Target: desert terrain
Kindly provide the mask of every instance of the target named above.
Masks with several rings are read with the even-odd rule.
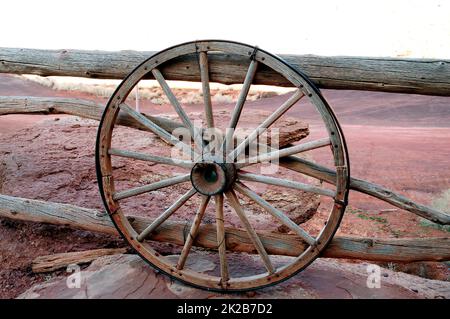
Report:
[[[374,92],[323,90],[323,94],[335,112],[342,126],[348,144],[352,176],[377,183],[423,204],[450,211],[450,98]],[[85,207],[103,209],[95,176],[95,142],[98,122],[65,115],[0,115],[0,194],[72,204]],[[98,248],[127,247],[120,238],[48,225],[39,225],[2,219],[0,223],[0,298],[15,298],[36,283],[42,283],[64,274],[64,270],[46,274],[34,274],[30,267],[32,260],[41,255]],[[448,237],[450,229],[433,224],[417,216],[365,195],[351,191],[349,205],[337,234],[367,237],[398,238],[411,237]],[[81,98],[106,103],[106,98],[87,93],[63,90],[55,90],[16,76],[0,75],[0,96],[53,96]],[[418,276],[450,282],[450,272],[448,263],[424,262],[410,264],[386,263],[381,265],[392,271],[402,271]],[[268,94],[246,104],[243,112],[252,115],[272,111],[287,98],[286,94]],[[308,139],[322,135],[320,120],[315,112],[305,104],[304,109],[301,103],[287,114],[309,124],[310,132]],[[171,107],[166,104],[156,104],[144,99],[141,103],[141,111],[150,114],[174,114]],[[139,177],[149,173],[151,169],[143,165],[131,168],[119,163],[117,168],[121,170],[121,176]],[[224,115],[231,110],[235,105],[224,99],[221,103],[214,104],[214,111]],[[202,105],[195,103],[186,105],[186,111],[194,116],[202,111]],[[327,162],[327,155],[319,151],[311,154],[316,162]],[[140,134],[131,142],[138,147]],[[139,206],[136,202],[129,207],[134,208]]]

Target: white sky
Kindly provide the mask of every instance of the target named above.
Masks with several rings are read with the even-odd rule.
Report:
[[[97,1],[91,0],[64,1],[36,0],[2,0],[0,6],[1,13],[0,24],[0,46],[53,49],[144,50],[160,50],[177,43],[199,39],[228,39],[255,45],[274,53],[285,53],[333,55],[397,56],[450,58],[450,0],[387,0],[355,1],[351,0],[321,1],[316,0],[302,1],[288,0],[256,1],[235,0],[209,1],[178,1],[160,0],[156,1],[118,0]]]

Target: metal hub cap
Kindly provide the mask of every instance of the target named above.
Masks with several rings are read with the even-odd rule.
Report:
[[[230,163],[219,163],[212,161],[210,162],[202,162],[195,164],[191,171],[190,178],[193,186],[201,194],[209,196],[225,192],[234,183],[236,176],[236,170],[234,164]]]

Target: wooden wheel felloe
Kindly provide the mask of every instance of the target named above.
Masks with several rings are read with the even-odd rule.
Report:
[[[102,118],[98,132],[96,157],[99,188],[106,208],[118,230],[136,251],[153,266],[176,279],[201,288],[225,291],[237,291],[259,288],[281,282],[305,268],[321,253],[336,232],[345,209],[348,195],[349,167],[347,151],[341,129],[332,111],[320,93],[304,75],[277,57],[265,51],[240,43],[213,40],[190,42],[169,48],[154,55],[137,67],[119,86],[109,101]],[[233,55],[247,56],[249,62],[242,87],[225,132],[216,134],[217,149],[206,137],[205,130],[215,130],[220,119],[214,117],[209,84],[208,56],[218,51]],[[317,111],[323,123],[327,137],[321,138],[280,149],[270,149],[263,154],[245,156],[248,146],[257,143],[259,137],[302,99],[306,99]],[[283,76],[292,83],[293,94],[243,140],[234,145],[235,138],[233,129],[237,127],[248,94],[260,67],[269,68]],[[315,235],[295,223],[282,211],[258,194],[251,186],[256,183],[317,194],[330,200],[329,212]],[[256,165],[281,158],[288,159],[300,153],[316,149],[329,150],[332,164],[336,170],[336,186],[307,183],[248,171]],[[204,104],[203,116],[205,124],[201,127],[192,121],[171,90],[161,69],[175,59],[185,55],[197,55],[199,63],[199,78],[202,84]],[[174,109],[183,128],[189,132],[192,139],[180,141],[178,137],[126,104],[127,97],[140,80],[149,77],[157,80]],[[305,243],[306,249],[298,256],[279,264],[268,253],[242,201],[244,198],[253,203]],[[150,131],[167,143],[167,148],[175,146],[185,155],[183,159],[115,148],[112,143],[115,121],[120,111],[124,112]],[[231,208],[238,218],[260,259],[261,269],[255,273],[243,276],[236,275],[231,268],[226,235],[227,216],[224,212],[224,207]],[[139,186],[117,191],[112,160],[115,156],[138,161],[151,162],[155,165],[165,165],[174,168],[173,176]],[[199,201],[186,233],[187,235],[175,262],[160,252],[152,239],[152,234],[171,217],[175,216],[186,203],[195,200]],[[132,226],[126,207],[121,206],[122,201],[155,191],[173,194],[172,187],[185,184],[182,194],[156,214],[152,222],[139,232]],[[218,264],[216,273],[208,273],[189,268],[187,261],[195,246],[195,239],[199,234],[202,222],[209,213],[216,224],[217,248],[208,252]]]

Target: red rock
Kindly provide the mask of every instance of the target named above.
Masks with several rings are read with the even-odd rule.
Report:
[[[115,298],[123,299],[130,298],[224,298],[228,297],[235,298],[388,298],[436,298],[441,297],[450,298],[450,282],[430,280],[402,273],[395,273],[389,270],[382,271],[389,274],[388,278],[381,276],[381,283],[380,288],[367,288],[367,264],[353,264],[321,259],[315,261],[312,265],[302,272],[289,280],[277,285],[249,293],[234,293],[227,295],[193,288],[172,280],[168,277],[157,272],[139,257],[135,255],[115,255],[100,258],[80,273],[82,279],[80,288],[67,288],[66,277],[55,278],[49,282],[35,285],[17,298],[23,299],[30,298]],[[214,266],[208,258],[207,254],[196,253],[190,256],[190,262],[188,266],[201,271],[210,271]],[[247,269],[252,267],[251,263],[254,259],[250,258],[241,269]],[[288,257],[274,257],[281,261]]]

